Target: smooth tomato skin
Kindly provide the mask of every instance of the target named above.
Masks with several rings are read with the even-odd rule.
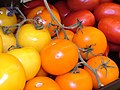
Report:
[[[103,3],[109,2],[113,2],[113,0],[99,0],[100,4]]]
[[[0,37],[0,53],[4,52],[3,51],[3,41],[1,35]]]
[[[3,44],[3,48],[2,52],[7,52],[9,48],[13,45],[14,46],[16,46],[16,39],[13,33],[8,34],[4,34],[1,27],[0,28],[0,34],[2,38]]]
[[[112,66],[115,68],[111,68],[107,67],[107,72],[106,69],[102,67],[97,70],[97,73],[102,84],[105,85],[106,85],[118,79],[119,77],[119,69],[116,63],[111,59],[105,56],[96,56],[96,57],[89,59],[87,62],[88,65],[95,69],[96,68],[102,64],[102,62],[108,62],[107,66]],[[94,75],[90,70],[91,69],[89,69],[85,66],[84,65],[84,69],[88,71],[91,76],[93,80],[93,85],[94,89],[98,89],[98,84],[96,79]],[[107,61],[110,60],[109,62]]]
[[[6,7],[1,7],[0,10],[0,25],[3,26],[11,26],[15,24],[17,24],[17,18],[14,12],[12,16],[10,16],[6,15],[10,12]],[[9,29],[13,31],[11,32],[15,32],[15,28],[14,27]]]
[[[120,37],[119,39],[120,33],[120,18],[119,17],[115,17],[113,16],[111,17],[106,17],[101,19],[98,24],[98,29],[100,29],[105,35],[108,41],[109,41],[116,44],[120,44]]]
[[[91,11],[94,10],[95,7],[99,5],[99,0],[67,0],[67,4],[69,9],[72,11],[74,11],[86,9]]]
[[[0,81],[1,79],[0,86],[0,90],[23,90],[24,86],[25,86],[26,78],[24,69],[22,65],[17,58],[12,55],[5,53],[1,53],[0,56],[0,65],[1,63],[0,68],[0,79],[1,77]]]
[[[109,3],[111,2],[107,3],[103,3],[98,6],[94,9],[93,13],[96,19],[96,21],[98,21],[102,18],[104,17],[113,16],[114,14],[115,17],[118,16],[120,17],[120,5],[115,3]]]
[[[69,26],[74,24],[78,21],[75,19],[79,19],[77,20],[82,21],[82,25],[87,26],[93,26],[95,23],[95,18],[93,14],[88,10],[77,10],[79,11],[72,12],[68,14],[65,18],[63,22],[64,26]],[[76,28],[71,30],[74,32],[75,33],[76,32]]]
[[[23,48],[13,49],[7,52],[8,53],[16,57],[17,59],[18,57],[18,59],[22,64],[24,68],[26,76],[26,79],[27,81],[35,77],[39,70],[41,66],[41,61],[39,53],[35,48],[31,47],[21,47]]]
[[[60,86],[52,79],[48,77],[42,76],[38,76],[28,81],[25,86],[24,90],[51,90],[49,89],[54,90],[61,90]]]
[[[79,68],[77,69],[81,72],[77,73],[73,73],[69,72],[65,74],[57,76],[55,79],[55,80],[61,88],[63,90],[92,90],[93,86],[92,78],[91,77],[89,73],[85,70],[81,68]]]
[[[115,52],[119,52],[120,50],[120,45],[119,44],[115,44],[115,43],[108,42],[108,43],[110,50],[110,51]]]
[[[107,41],[107,47],[103,55],[105,56],[109,56],[108,55],[110,51],[110,47]]]
[[[103,32],[98,29],[94,27],[83,27],[82,29],[78,31],[79,32],[75,34],[72,41],[80,48],[86,48],[91,45],[93,45],[90,47],[94,49],[93,50],[92,52],[94,55],[93,55],[91,54],[89,52],[88,57],[89,60],[91,58],[94,57],[95,54],[96,55],[100,54],[104,54],[107,47],[107,40]],[[81,52],[82,57],[85,59],[86,59],[86,51],[85,53]]]
[[[33,9],[28,13],[27,18],[33,19],[37,16],[38,16],[43,20],[39,20],[42,21],[42,22],[44,25],[49,31],[52,37],[53,36],[57,33],[54,32],[54,30],[56,27],[57,26],[53,26],[47,27],[49,23],[53,22],[52,23],[53,24],[57,24],[59,26],[57,22],[55,20],[53,21],[53,19],[52,19],[50,14],[45,6],[37,6],[37,7]],[[52,12],[59,22],[61,22],[60,14],[59,13],[57,9],[52,5],[50,5],[50,8]],[[39,21],[38,20],[38,22],[39,22]]]
[[[61,1],[57,1],[54,5],[58,11],[60,15],[62,21],[61,22],[64,20],[67,15],[71,12],[67,6],[66,1],[60,0]]]
[[[68,72],[74,68],[78,61],[78,49],[74,43],[72,41],[63,39],[55,39],[53,40],[47,45],[42,49],[40,54],[41,56],[42,66],[45,71],[51,74],[56,75],[60,75],[65,73]]]
[[[40,29],[42,30],[37,30],[34,26],[33,24],[26,24],[22,26],[21,27],[17,33],[18,43],[18,45],[23,46],[21,47],[30,46],[35,48],[40,52],[43,47],[50,42],[51,38],[51,36],[49,32],[46,28]]]

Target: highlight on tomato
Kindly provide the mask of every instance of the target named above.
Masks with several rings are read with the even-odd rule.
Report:
[[[55,80],[61,88],[63,90],[92,90],[93,88],[93,84],[92,79],[89,73],[85,70],[81,68],[79,68],[73,72],[69,72],[65,74],[56,76]]]
[[[77,47],[72,41],[64,39],[53,39],[55,40],[51,40],[49,44],[48,44],[42,49],[40,54],[41,56],[41,60],[43,69],[47,72],[53,75],[60,75],[65,73],[68,72],[74,68],[78,61],[78,49]]]
[[[79,30],[78,31],[74,36],[73,38],[73,42],[78,46],[81,52],[81,54],[83,58],[83,59],[87,60],[95,56],[100,54],[104,54],[107,47],[107,40],[103,32],[98,29],[97,28],[88,26],[89,27],[84,27]]]
[[[87,63],[88,65],[94,69],[96,69],[97,73],[102,85],[104,86],[118,79],[119,77],[119,69],[117,65],[114,60],[110,59],[109,57],[103,56],[98,56],[94,57],[88,60]],[[91,73],[91,70],[85,66],[84,65],[84,69],[88,71],[91,76],[93,81],[93,85],[94,89],[98,89],[98,83],[93,73],[92,71]]]
[[[37,21],[40,22],[38,23],[42,22],[46,28],[47,28],[51,35],[52,36],[53,36],[57,33],[54,31],[57,27],[59,27],[58,23],[54,20],[53,19],[50,14],[46,7],[44,6],[37,6],[37,7],[33,9],[28,13],[27,18],[33,19],[37,16],[38,16],[42,19]],[[57,18],[60,23],[61,21],[61,19],[59,14],[56,8],[52,5],[50,5],[50,8],[55,17]]]
[[[0,68],[0,90],[23,90],[24,87],[26,82],[26,77],[24,69],[22,65],[16,57],[7,53],[1,53],[0,56],[0,65],[1,63]]]
[[[39,52],[40,52],[43,47],[51,41],[51,36],[48,30],[49,29],[47,29],[44,27],[40,29],[36,28],[33,24],[24,24],[24,26],[23,24],[17,32],[17,35],[18,45],[22,47],[24,47],[28,46],[36,48]]]

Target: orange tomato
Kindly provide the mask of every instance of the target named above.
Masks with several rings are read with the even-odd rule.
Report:
[[[61,75],[57,76],[55,79],[56,82],[58,83],[62,90],[92,90],[93,86],[92,78],[91,77],[89,73],[85,70],[81,68],[79,68],[77,69],[81,72],[75,73],[71,73],[71,72]]]
[[[41,51],[40,56],[41,54],[41,60],[43,69],[47,72],[54,75],[60,75],[70,71],[72,69],[73,69],[76,64],[77,64],[78,60],[78,49],[74,43],[72,41],[63,39],[53,39],[55,40],[51,40],[51,42],[44,47]]]
[[[47,76],[49,74],[41,67],[38,72],[36,76]]]
[[[36,77],[28,81],[25,86],[24,90],[61,90],[60,86],[52,79],[48,77],[40,76],[38,77]]]
[[[17,58],[12,55],[6,53],[2,53],[1,55],[0,53],[0,65],[1,63],[0,68],[0,90],[23,90],[24,86],[25,86],[26,78],[25,72],[23,67],[22,65]]]
[[[68,38],[68,39],[72,41],[74,34],[71,30],[63,30],[65,31]],[[58,34],[59,36],[59,38],[64,39],[65,39],[65,37],[63,31],[61,30]],[[58,38],[58,37],[54,37],[57,38]]]
[[[105,51],[107,47],[107,40],[103,32],[98,29],[94,27],[90,27],[91,26],[87,27],[83,27],[80,31],[79,29],[78,33],[75,34],[73,38],[73,42],[80,48],[85,50],[83,52],[81,49],[81,54],[84,59],[89,59],[95,56],[96,55],[100,54],[104,54]]]
[[[43,23],[46,28],[48,24],[52,22],[52,24],[57,24],[58,25],[56,21],[54,20],[52,20],[52,18],[50,14],[45,6],[38,6],[36,7],[29,12],[27,16],[27,18],[33,19],[37,16],[41,16],[39,17],[41,18]],[[54,15],[58,20],[60,23],[61,21],[60,16],[57,10],[54,6],[50,5],[51,10]],[[50,26],[50,28],[48,28],[49,31],[52,37],[53,35],[54,37],[55,33],[54,28],[56,28],[56,26]]]
[[[3,41],[1,35],[0,37],[0,53],[4,52],[3,51]]]
[[[87,63],[89,66],[95,69],[97,69],[97,73],[101,82],[104,86],[118,79],[119,77],[119,69],[116,63],[111,59],[105,56],[98,56],[94,57],[88,60]],[[89,72],[91,76],[93,81],[93,85],[95,89],[98,89],[98,84],[96,79],[94,75],[90,70],[90,69],[85,66],[84,69],[88,71]]]

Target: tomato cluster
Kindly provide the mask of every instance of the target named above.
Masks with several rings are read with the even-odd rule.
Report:
[[[102,87],[107,85],[116,80],[119,79],[119,67],[115,60],[109,57],[110,52],[117,52],[118,58],[119,60],[120,56],[120,5],[112,0],[60,0],[53,1],[51,0],[48,2],[45,0],[35,0],[31,1],[27,0],[29,1],[23,4],[19,7],[15,7],[11,5],[11,7],[0,7],[0,64],[1,62],[0,69],[0,90],[61,90],[91,90],[95,89],[96,90]]]

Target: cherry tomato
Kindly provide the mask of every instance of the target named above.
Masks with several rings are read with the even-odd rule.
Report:
[[[21,27],[17,33],[18,45],[23,46],[21,47],[27,46],[31,46],[35,48],[40,52],[43,47],[50,42],[51,38],[49,31],[45,28],[41,29],[40,30],[35,28],[33,24],[26,24],[22,26]]]
[[[81,50],[81,54],[84,59],[89,59],[95,56],[95,55],[104,54],[107,47],[107,40],[103,32],[98,29],[94,27],[83,27],[82,29],[78,31],[79,32],[75,34],[73,38],[73,42],[81,49],[84,49],[82,50]]]
[[[99,0],[67,0],[67,4],[70,10],[71,8],[72,11],[83,10],[83,9],[92,10],[90,11],[94,10],[94,9],[98,4],[99,6]]]
[[[97,21],[99,21],[101,18],[109,16],[113,16],[114,14],[115,17],[118,16],[120,17],[120,5],[115,3],[103,3],[101,4],[95,8],[95,9],[93,13],[94,14]]]
[[[105,56],[96,56],[96,57],[89,59],[87,62],[88,65],[97,70],[97,73],[101,82],[104,86],[118,79],[119,77],[119,69],[116,63],[111,59]],[[93,73],[92,71],[91,73],[91,70],[85,66],[85,67],[83,68],[89,72],[91,76],[93,81],[93,85],[96,90],[98,88],[98,84],[96,79]]]
[[[87,26],[93,26],[95,23],[95,18],[93,14],[88,10],[77,10],[79,11],[72,12],[67,15],[64,20],[63,23],[65,26],[70,26],[76,23],[77,23],[77,19],[82,22],[82,25]],[[74,32],[76,32],[76,28],[71,30]]]
[[[49,89],[54,90],[61,90],[60,86],[52,79],[48,77],[42,76],[38,76],[40,77],[36,77],[28,81],[25,86],[24,90],[51,90]]]
[[[41,61],[39,53],[35,48],[31,47],[21,47],[23,48],[13,49],[7,52],[10,54],[14,56],[19,59],[19,60],[22,64],[24,68],[26,75],[26,79],[27,81],[33,78],[34,77],[35,77],[39,70],[41,66]]]
[[[5,53],[1,53],[0,56],[0,65],[1,63],[0,68],[0,90],[23,90],[24,86],[25,86],[26,78],[24,69],[22,65],[17,58],[12,55]]]
[[[120,44],[120,37],[119,39],[120,33],[120,17],[116,17],[112,16],[113,17],[106,17],[101,19],[98,24],[98,29],[100,29],[105,35],[108,41],[109,41],[116,44]]]
[[[10,10],[9,10],[5,7],[1,7],[0,10],[0,26],[11,26],[15,24],[17,24],[17,18],[14,12],[11,14],[10,15]],[[10,31],[11,29],[13,33],[15,30],[14,26],[13,28],[10,28]]]
[[[44,26],[47,27],[50,33],[52,37],[53,36],[56,34],[54,30],[56,27],[57,26],[52,26],[52,25],[49,27],[46,26],[48,26],[48,23],[49,25],[52,21],[52,24],[56,24],[59,26],[55,20],[53,20],[50,14],[45,6],[39,6],[33,9],[28,13],[27,18],[33,19],[37,16],[38,16],[42,19],[40,21],[43,22]],[[56,8],[52,5],[50,5],[51,10],[54,15],[58,20],[60,23],[61,21],[61,19],[59,14]],[[39,22],[39,20],[37,21]]]
[[[0,34],[2,38],[3,44],[3,52],[7,52],[9,48],[13,45],[14,46],[16,46],[16,39],[13,33],[7,33],[7,31],[2,31],[2,28],[0,26]],[[9,31],[8,30],[8,32],[9,32]]]
[[[41,55],[42,66],[45,71],[53,75],[60,75],[65,73],[68,72],[74,68],[78,61],[78,49],[74,43],[72,41],[64,39],[53,39],[55,40],[51,40],[51,42],[44,47],[41,51],[40,55]]]
[[[69,72],[65,74],[57,76],[55,79],[56,82],[58,83],[62,90],[92,90],[93,86],[92,78],[91,77],[89,73],[85,70],[81,68],[78,68],[79,72],[75,73],[73,73]]]

